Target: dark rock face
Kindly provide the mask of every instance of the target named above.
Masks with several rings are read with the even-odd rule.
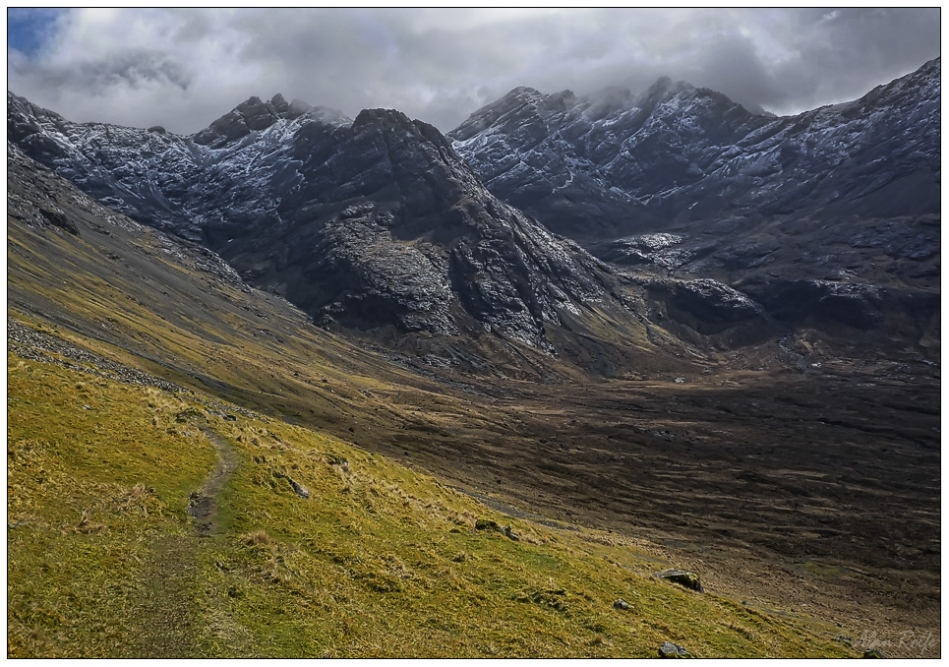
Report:
[[[75,224],[63,211],[50,208],[41,207],[39,211],[46,220],[52,225],[60,228],[74,235],[79,235],[78,227]]]
[[[451,334],[474,327],[494,331],[544,349],[544,322],[558,323],[560,309],[580,309],[588,301],[606,297],[598,277],[602,272],[597,262],[573,244],[562,243],[518,211],[491,197],[436,129],[395,111],[367,110],[348,129],[310,125],[296,135],[294,156],[300,161],[301,182],[284,197],[276,212],[287,227],[286,257],[258,257],[252,248],[274,232],[270,227],[252,229],[235,249],[237,264],[266,261],[266,272],[273,277],[299,271],[304,279],[297,286],[285,285],[289,299],[349,327],[370,328],[394,321],[401,330]]]
[[[781,280],[762,286],[744,286],[749,292],[760,291],[760,297],[777,319],[788,321],[800,321],[809,318],[844,324],[855,329],[868,330],[882,322],[883,291],[871,285],[845,284],[830,281],[812,280],[789,281]]]
[[[940,61],[936,58],[912,74],[875,89],[855,102],[825,107],[787,118],[751,113],[719,93],[662,79],[639,97],[615,88],[581,98],[568,91],[548,96],[522,87],[476,112],[448,135],[494,194],[532,214],[552,230],[579,239],[617,238],[641,230],[668,227],[670,221],[710,221],[731,217],[755,220],[786,214],[832,216],[856,214],[873,217],[933,213],[939,210]]]
[[[691,281],[677,281],[672,284],[671,303],[682,310],[692,314],[701,321],[713,324],[727,324],[758,318],[764,316],[764,310],[747,296],[728,286],[709,279],[699,279]]]
[[[8,125],[24,151],[46,163],[104,202],[146,223],[204,243],[224,257],[254,284],[275,291],[312,314],[317,323],[363,329],[393,327],[399,331],[448,335],[493,332],[540,349],[551,350],[544,331],[546,324],[559,324],[562,313],[577,316],[594,305],[627,317],[624,306],[610,297],[608,270],[574,243],[556,239],[540,225],[490,194],[437,129],[392,110],[366,109],[352,122],[334,113],[277,96],[267,103],[253,97],[193,137],[109,126],[73,124],[11,95]]]

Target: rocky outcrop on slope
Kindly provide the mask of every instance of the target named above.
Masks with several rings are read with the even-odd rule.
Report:
[[[54,337],[27,327],[8,316],[7,321],[7,346],[9,351],[23,358],[57,365],[68,369],[101,377],[126,384],[144,386],[152,386],[170,392],[182,392],[182,387],[134,368],[107,359],[76,347]]]
[[[704,346],[709,344],[724,348],[740,346],[762,341],[778,333],[779,328],[764,307],[746,294],[720,282],[706,278],[691,280],[652,277],[631,279],[645,288],[652,304],[650,319],[677,335],[680,339]]]
[[[602,260],[622,265],[649,265],[669,270],[674,270],[703,254],[704,249],[683,246],[684,237],[678,234],[664,233],[656,233],[624,237],[591,244],[590,251]]]

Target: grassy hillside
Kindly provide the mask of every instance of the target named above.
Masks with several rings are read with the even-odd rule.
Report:
[[[8,653],[10,657],[301,656],[653,656],[664,641],[676,642],[697,656],[846,656],[851,652],[832,640],[836,630],[806,618],[760,613],[712,592],[700,594],[651,576],[669,565],[629,539],[571,527],[558,529],[501,515],[428,477],[319,432],[242,411],[203,395],[130,385],[9,354]],[[217,510],[209,537],[197,537],[188,499],[215,467],[214,433],[236,454],[237,466],[216,498]],[[495,530],[475,528],[479,518],[512,528],[516,541]],[[306,488],[309,498],[298,496],[287,478]],[[614,609],[617,597],[629,601],[631,610]]]

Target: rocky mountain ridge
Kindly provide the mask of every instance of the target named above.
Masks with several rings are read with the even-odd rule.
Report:
[[[50,167],[101,202],[145,224],[197,241],[204,241],[203,228],[226,213],[228,220],[250,221],[273,211],[279,192],[272,192],[269,186],[275,175],[293,176],[293,165],[289,157],[290,139],[297,130],[312,122],[336,126],[353,122],[335,110],[310,106],[295,100],[291,106],[279,94],[265,104],[254,96],[191,137],[176,135],[156,126],[147,130],[96,123],[73,123],[8,91],[8,138],[29,156]]]
[[[204,244],[232,264],[249,283],[288,298],[323,326],[471,340],[488,333],[553,352],[549,326],[589,334],[607,320],[614,331],[669,331],[691,343],[729,346],[778,334],[773,325],[873,331],[931,345],[938,328],[939,258],[939,59],[859,100],[784,118],[751,113],[720,94],[663,78],[638,98],[618,88],[583,97],[519,88],[476,113],[446,138],[436,128],[391,110],[367,109],[354,119],[295,100],[250,98],[194,136],[181,137],[156,126],[147,130],[72,122],[8,93],[8,135],[14,144],[105,204],[144,223]]]
[[[615,238],[642,231],[666,231],[671,224],[740,219],[754,222],[777,216],[817,216],[826,219],[842,215],[873,217],[939,213],[940,59],[935,59],[911,74],[875,89],[858,100],[784,117],[752,113],[719,93],[663,78],[638,97],[622,89],[608,89],[580,98],[568,90],[548,96],[528,88],[517,88],[499,100],[480,109],[447,136],[494,194],[531,214],[554,231],[579,239]]]
[[[774,319],[792,327],[830,328],[837,335],[914,329],[913,340],[931,340],[938,314],[940,263],[940,59],[935,59],[913,73],[875,89],[858,100],[784,117],[752,113],[720,94],[663,78],[639,97],[618,88],[580,97],[568,91],[550,95],[522,87],[476,112],[448,136],[493,193],[537,217],[552,230],[581,241],[595,256],[635,274],[653,277],[644,281],[662,296],[680,292],[674,281],[713,279],[758,301]]]
[[[180,137],[157,129],[141,130],[97,124],[76,124],[9,94],[8,135],[24,152],[55,170],[104,203],[145,223],[204,243],[227,259],[249,282],[284,296],[311,314],[318,324],[364,329],[395,327],[397,331],[444,335],[493,333],[545,350],[551,350],[544,327],[601,308],[627,318],[622,302],[611,296],[609,270],[574,243],[553,237],[546,229],[489,193],[436,128],[394,111],[365,110],[353,121],[328,110],[287,103],[280,95],[265,103],[254,97],[194,136]]]

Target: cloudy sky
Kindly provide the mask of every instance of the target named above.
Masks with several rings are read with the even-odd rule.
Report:
[[[352,118],[364,107],[392,107],[449,131],[473,111],[522,84],[550,93],[568,88],[580,94],[608,86],[622,86],[639,93],[663,75],[721,91],[747,106],[785,114],[860,97],[873,87],[910,72],[939,54],[940,9],[874,9],[662,9],[538,10],[217,9],[8,10],[8,89],[77,122],[95,120],[141,127],[160,124],[177,133],[196,132],[253,94],[266,99],[276,94],[342,110]]]

